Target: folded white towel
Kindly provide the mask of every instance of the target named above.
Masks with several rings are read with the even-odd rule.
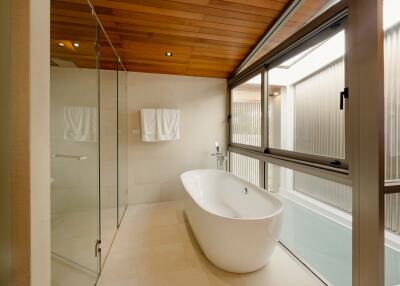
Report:
[[[142,138],[143,141],[147,142],[151,142],[173,140],[178,140],[180,137],[179,130],[179,126],[180,114],[179,110],[171,109],[142,109],[141,112]]]
[[[97,129],[98,122],[97,117],[97,108],[93,107],[64,107],[64,139],[67,140],[81,142],[97,142],[98,127]]]

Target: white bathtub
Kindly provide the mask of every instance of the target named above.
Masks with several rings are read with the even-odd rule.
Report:
[[[274,195],[227,172],[214,170],[195,170],[182,173],[181,180],[186,190],[185,209],[188,220],[196,238],[204,253],[213,264],[220,268],[231,272],[242,273],[255,271],[267,264],[275,248],[280,231],[283,207],[280,201]],[[248,191],[246,195],[245,187]]]

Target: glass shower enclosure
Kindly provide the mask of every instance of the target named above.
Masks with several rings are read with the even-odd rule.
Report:
[[[127,205],[127,107],[126,70],[89,2],[85,0],[70,2],[51,0],[51,167],[52,285],[95,285],[98,278]]]

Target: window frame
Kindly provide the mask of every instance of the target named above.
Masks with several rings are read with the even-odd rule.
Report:
[[[298,41],[307,36],[322,30],[331,19],[348,16],[348,26],[346,34],[345,74],[346,74],[345,84],[350,90],[350,95],[344,108],[352,107],[347,116],[345,148],[353,151],[345,156],[349,167],[344,170],[317,163],[259,152],[233,146],[229,146],[228,150],[278,165],[339,182],[346,181],[352,186],[353,209],[352,230],[352,286],[375,286],[384,284],[384,193],[391,193],[400,191],[400,185],[384,184],[384,137],[382,132],[384,116],[383,101],[383,52],[382,1],[370,0],[342,0],[318,16],[273,50],[254,63],[239,74],[235,75],[228,80],[228,88],[237,81],[245,77],[254,70],[269,63],[280,54],[287,52],[288,48]]]
[[[228,149],[234,147],[261,152],[266,155],[270,155],[283,160],[294,160],[298,163],[305,165],[312,164],[320,168],[341,173],[349,174],[349,164],[351,140],[350,136],[349,109],[348,103],[344,105],[345,119],[345,159],[310,154],[269,147],[269,140],[268,135],[269,131],[268,112],[268,71],[287,59],[342,31],[347,29],[347,9],[341,10],[336,14],[331,15],[331,10],[338,10],[336,5],[321,15],[323,22],[319,17],[314,20],[320,25],[308,30],[308,25],[304,29],[299,31],[286,41],[281,44],[275,49],[262,58],[263,62],[255,62],[258,66],[254,69],[248,68],[249,72],[243,75],[239,74],[228,81],[229,110],[228,117],[230,119],[232,115],[232,90],[236,87],[261,73],[261,118],[261,147],[254,146],[236,143],[232,141],[232,135],[231,122],[229,119],[229,140]],[[347,34],[346,32],[345,63],[345,88],[347,85]],[[340,165],[333,165],[339,161]]]
[[[344,70],[344,88],[347,87],[347,68],[348,64],[347,59],[347,33],[346,34],[347,26],[347,15],[343,15],[343,17],[336,20],[331,23],[327,27],[296,45],[284,54],[267,64],[266,65],[265,72],[268,78],[268,72],[283,62],[319,43],[333,36],[342,31],[345,31],[345,41]],[[315,163],[326,166],[330,166],[339,169],[349,171],[349,159],[351,155],[350,149],[351,141],[349,131],[350,127],[349,112],[349,105],[345,103],[343,111],[345,116],[344,124],[345,132],[345,157],[341,158],[331,157],[293,151],[277,148],[272,148],[267,145],[265,151],[265,153],[282,157],[286,157],[302,161]],[[333,162],[340,162],[339,167],[332,164]],[[264,131],[269,134],[269,128]]]
[[[228,146],[232,146],[255,151],[263,152],[265,143],[264,140],[264,135],[263,135],[265,127],[264,122],[265,115],[264,114],[264,102],[265,98],[264,93],[264,70],[265,69],[261,68],[254,71],[247,76],[236,82],[228,87],[229,108],[228,117],[228,123],[229,135]],[[232,93],[233,89],[239,86],[249,80],[259,75],[261,76],[261,85],[260,89],[261,103],[261,146],[256,146],[239,143],[233,142],[232,137],[233,136],[232,129],[232,106],[233,98]]]

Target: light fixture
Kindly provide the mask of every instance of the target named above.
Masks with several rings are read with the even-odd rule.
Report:
[[[73,46],[77,48],[78,47],[81,45],[77,42],[75,42],[74,41]]]
[[[170,57],[174,56],[173,55],[173,53],[168,51],[166,53],[165,51],[165,56]]]
[[[66,45],[62,42],[58,42],[58,44],[59,46],[64,47]]]
[[[273,95],[276,96],[280,94],[279,92],[273,92]]]

